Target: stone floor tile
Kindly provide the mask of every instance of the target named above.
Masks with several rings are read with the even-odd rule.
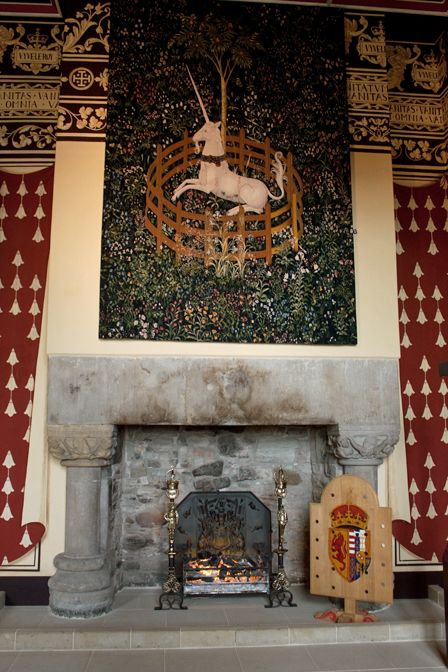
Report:
[[[438,619],[443,618],[443,608],[430,599],[403,600],[397,600],[389,607],[377,613],[379,620],[386,620],[390,621],[403,620]]]
[[[290,626],[289,630],[290,634],[290,643],[294,645],[330,644],[336,643],[337,637],[337,629],[333,626],[324,626],[318,627],[314,626],[303,625],[299,626]]]
[[[291,608],[264,609],[263,605],[260,605],[261,608],[240,608],[236,609],[230,608],[225,609],[225,613],[228,623],[233,626],[244,625],[252,625],[255,623],[258,625],[273,625],[274,627],[279,624],[287,626],[291,619]]]
[[[217,626],[208,628],[203,627],[189,628],[181,628],[180,635],[180,644],[181,648],[211,648],[216,649],[235,646],[236,636],[235,630],[231,628]]]
[[[144,630],[131,630],[130,649],[163,649],[180,648],[180,628],[172,628],[174,629]]]
[[[73,649],[73,633],[70,629],[57,631],[49,629],[19,629],[16,633],[16,650],[21,651],[56,651]]]
[[[71,652],[23,652],[19,653],[7,672],[85,672],[91,653],[89,652]]]
[[[290,638],[289,628],[285,626],[269,627],[256,626],[251,628],[247,627],[236,630],[236,645],[243,647],[247,646],[252,647],[281,646],[285,646],[289,644]]]
[[[357,643],[387,641],[390,639],[390,631],[388,623],[375,622],[371,623],[337,624],[337,641],[340,643]]]
[[[207,597],[204,596],[188,597],[184,600],[184,605],[191,609],[198,609],[209,608],[213,606],[217,608],[225,608],[231,607],[232,609],[245,608],[257,608],[264,609],[264,605],[269,603],[265,595],[222,595],[221,596]]]
[[[149,587],[151,588],[124,588],[116,594],[113,605],[113,611],[119,610],[138,609],[146,609],[153,611],[154,607],[158,605],[161,589]]]
[[[75,631],[74,636],[74,649],[93,650],[116,649],[125,650],[130,648],[130,630],[116,630],[104,629],[89,630],[91,629]]]
[[[115,596],[112,609],[114,610],[119,609],[131,609],[138,608],[140,602],[142,598],[142,589],[132,588],[125,588],[118,592]],[[146,590],[144,594],[148,594]]]
[[[242,649],[237,649],[237,655],[243,672],[313,672],[319,669],[316,664],[312,659],[305,647],[249,647]]]
[[[225,611],[221,609],[212,609],[180,610],[175,609],[166,611],[166,622],[168,627],[179,626],[177,627],[188,626],[201,625],[209,627],[214,625],[223,626],[228,624]]]
[[[0,672],[8,672],[12,664],[19,654],[15,652],[6,652],[2,651],[0,654]]]
[[[151,588],[145,591],[140,591],[140,598],[136,606],[141,609],[146,609],[153,610],[159,603],[159,597],[162,592],[160,588]]]
[[[15,606],[9,607],[7,606],[0,610],[0,628],[30,628],[37,627],[48,613],[48,609],[44,607],[19,607]]]
[[[0,628],[0,652],[5,651],[14,650],[15,646],[15,630],[11,629],[7,630],[8,629],[2,630]]]
[[[92,625],[96,625],[98,628],[98,622],[94,619],[86,619],[76,618],[78,619],[59,617],[50,613],[46,615],[35,629],[50,629],[55,631],[68,630],[73,631],[77,629],[83,629]]]
[[[405,640],[409,641],[416,640],[437,640],[445,637],[445,630],[442,622],[428,621],[420,621],[416,620],[415,622],[406,621],[398,622],[391,622],[389,626],[390,630],[390,639],[393,641]]]
[[[118,651],[114,652],[108,651],[100,652],[95,650],[92,654],[85,672],[122,672],[126,670],[134,672],[164,672],[164,651]]]
[[[378,645],[378,649],[389,667],[407,667],[416,670],[426,667],[431,667],[444,666],[445,662],[445,646],[443,642],[439,641],[421,641],[417,642],[393,642],[382,645]]]
[[[120,609],[105,616],[98,619],[89,619],[85,621],[86,629],[97,629],[101,628],[105,630],[114,629],[150,628],[159,629],[166,627],[166,613],[143,609],[134,609],[124,610]]]
[[[319,670],[323,672],[348,671],[360,672],[366,670],[384,670],[389,669],[386,660],[382,655],[380,647],[385,645],[374,643],[364,643],[362,644],[343,644],[319,645],[306,647],[306,649]]]
[[[191,649],[180,651],[171,650],[165,652],[165,672],[197,672],[209,670],[213,672],[244,672],[240,664],[235,649],[216,649],[210,650]]]

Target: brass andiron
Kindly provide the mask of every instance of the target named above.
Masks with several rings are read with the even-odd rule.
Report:
[[[287,551],[284,541],[284,536],[286,525],[288,521],[287,513],[283,504],[283,499],[286,495],[287,489],[287,482],[285,474],[281,466],[276,474],[274,471],[275,492],[277,499],[278,544],[277,549],[273,552],[277,554],[278,562],[277,573],[271,575],[271,587],[269,597],[269,604],[265,605],[266,609],[281,606],[287,606],[294,607],[298,605],[292,602],[293,596],[290,590],[288,589],[290,584],[284,568],[284,556]]]
[[[175,533],[178,523],[179,518],[175,502],[179,492],[179,483],[175,476],[174,467],[171,467],[167,474],[166,489],[166,494],[169,500],[168,509],[164,516],[167,523],[168,539],[169,544],[167,553],[168,557],[168,575],[162,585],[163,592],[159,597],[159,603],[154,610],[162,610],[165,606],[170,609],[176,608],[181,609],[187,609],[183,604],[183,588],[176,576],[175,569]]]

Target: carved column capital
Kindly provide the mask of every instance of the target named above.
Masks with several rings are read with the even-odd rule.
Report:
[[[386,457],[392,452],[399,438],[398,431],[377,427],[361,427],[345,428],[333,427],[328,429],[328,444],[331,451],[338,460],[340,464],[352,464],[377,465],[381,464]]]
[[[112,461],[117,445],[117,428],[113,425],[48,425],[48,445],[50,454],[66,466],[105,466]]]
[[[377,471],[382,462],[393,450],[399,436],[398,428],[379,426],[333,426],[328,428],[327,433],[329,449],[337,459],[345,474],[353,474],[361,477],[368,481],[376,491],[378,483]]]

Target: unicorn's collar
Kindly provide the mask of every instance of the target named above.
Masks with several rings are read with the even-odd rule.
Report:
[[[219,155],[218,156],[212,155],[206,155],[202,154],[199,160],[216,165],[219,167],[221,163],[221,162],[225,160],[225,154]]]

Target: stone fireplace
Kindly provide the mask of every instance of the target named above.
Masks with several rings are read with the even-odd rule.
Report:
[[[56,574],[50,579],[50,605],[55,614],[85,618],[110,610],[115,592],[124,585],[160,585],[165,568],[166,541],[163,526],[164,497],[162,487],[166,471],[173,463],[178,473],[182,497],[194,490],[218,491],[250,490],[273,511],[272,471],[282,465],[286,470],[290,484],[285,504],[289,514],[287,571],[293,581],[304,582],[307,578],[307,511],[309,502],[317,499],[323,486],[337,473],[355,473],[376,486],[377,468],[392,451],[399,434],[399,387],[397,361],[388,359],[292,358],[84,357],[51,356],[49,361],[48,440],[50,453],[67,467],[66,532],[64,552],[55,557]]]

